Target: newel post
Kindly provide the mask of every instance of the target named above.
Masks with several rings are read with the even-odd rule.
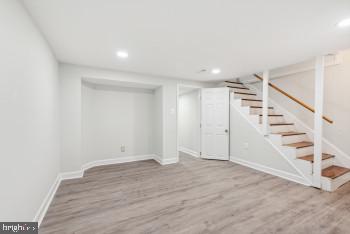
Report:
[[[269,124],[268,113],[268,109],[269,87],[269,72],[267,69],[263,74],[263,102],[262,115],[262,119],[263,133],[265,136],[269,135]]]
[[[315,70],[315,103],[314,126],[314,152],[313,175],[313,186],[321,189],[321,183],[322,161],[322,152],[323,118],[322,120],[323,113],[324,91],[324,56],[316,57]]]

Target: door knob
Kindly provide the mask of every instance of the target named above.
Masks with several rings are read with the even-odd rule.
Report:
[[[228,133],[228,129],[225,129],[225,133]]]

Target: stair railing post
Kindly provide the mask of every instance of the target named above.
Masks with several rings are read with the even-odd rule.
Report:
[[[263,89],[262,87],[263,93],[263,100],[262,117],[263,133],[265,136],[269,135],[269,124],[268,113],[268,109],[269,87],[269,72],[267,69],[263,74]]]
[[[315,103],[314,126],[314,152],[313,175],[313,186],[321,189],[321,184],[322,162],[322,152],[323,118],[322,120],[323,113],[324,91],[324,56],[316,57],[315,68]]]

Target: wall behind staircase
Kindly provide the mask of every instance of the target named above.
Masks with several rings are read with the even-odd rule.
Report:
[[[325,72],[325,85],[324,108],[324,114],[334,120],[334,124],[329,124],[324,121],[324,137],[347,154],[350,155],[350,146],[349,142],[350,136],[350,81],[350,50],[341,51],[342,62],[340,64],[326,67]],[[309,105],[314,106],[314,70],[308,71],[280,77],[271,81],[274,84],[296,97],[302,100]],[[272,99],[285,108],[305,123],[311,128],[313,128],[313,114],[299,105],[272,89],[270,89],[270,95]],[[256,85],[261,89],[261,83]]]
[[[59,122],[59,81],[57,73],[57,63],[46,42],[31,20],[27,13],[18,1],[12,0],[1,0],[0,5],[0,26],[1,30],[0,45],[0,155],[0,221],[32,221],[37,211],[59,172],[60,159]]]
[[[261,133],[250,124],[248,120],[243,117],[234,107],[230,107],[230,160],[234,162],[242,164],[260,170],[294,181],[301,181],[303,180],[300,174],[288,162],[266,139]]]

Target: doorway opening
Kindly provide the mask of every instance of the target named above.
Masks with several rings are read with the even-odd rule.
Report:
[[[225,160],[229,160],[229,98],[230,100],[229,89],[225,87],[215,88],[203,88],[188,86],[178,86],[178,148],[179,160],[186,155],[204,159]]]
[[[200,99],[201,89],[198,87],[188,86],[178,86],[178,148],[179,160],[181,160],[181,155],[189,155],[197,158],[201,157],[200,156],[201,141],[200,143],[201,136],[201,131],[200,127],[201,121],[201,104]]]
[[[156,85],[126,82],[114,80],[108,80],[88,78],[83,78],[82,83],[81,97],[82,103],[82,149],[81,160],[83,164],[106,161],[113,162],[120,162],[135,161],[149,159],[153,159],[155,155],[161,155],[162,151],[162,94],[162,87]]]

